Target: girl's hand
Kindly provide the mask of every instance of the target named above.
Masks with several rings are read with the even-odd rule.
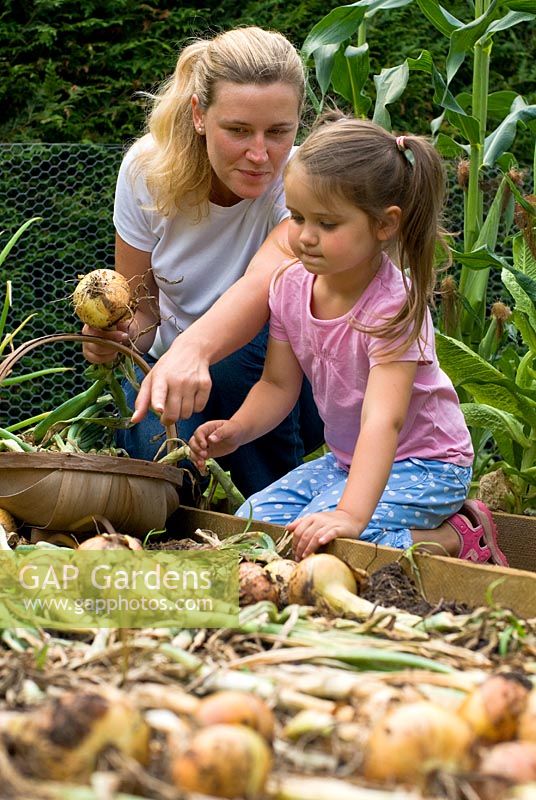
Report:
[[[110,346],[93,342],[83,343],[82,349],[84,357],[91,363],[95,364],[112,362],[118,354],[118,350]],[[103,330],[91,327],[85,324],[82,329],[82,334],[96,336],[103,339],[107,339],[128,346],[130,341],[127,331],[128,323],[119,323],[111,329],[107,330]]]
[[[293,533],[293,550],[294,558],[298,561],[313,553],[320,547],[325,545],[336,537],[359,538],[361,531],[356,520],[351,517],[346,511],[336,510],[310,514],[287,525],[287,529]]]
[[[191,459],[202,472],[205,467],[205,463],[208,458],[216,458],[234,452],[242,442],[243,429],[241,425],[233,420],[212,420],[198,427],[189,441],[189,446],[192,453]]]

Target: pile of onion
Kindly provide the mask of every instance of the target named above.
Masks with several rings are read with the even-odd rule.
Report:
[[[125,277],[114,270],[102,268],[94,270],[80,279],[73,293],[73,303],[75,311],[81,321],[94,328],[105,330],[109,329],[132,313],[132,301],[129,283]]]

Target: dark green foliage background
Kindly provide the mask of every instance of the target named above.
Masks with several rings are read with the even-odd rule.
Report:
[[[39,313],[16,338],[16,344],[49,333],[80,330],[68,301],[77,276],[99,266],[113,266],[113,190],[123,147],[144,129],[144,104],[135,92],[151,90],[173,71],[179,49],[192,37],[208,36],[237,25],[254,24],[284,32],[299,49],[314,24],[342,2],[338,0],[245,0],[207,0],[196,5],[167,0],[3,0],[0,6],[0,250],[21,224],[36,214],[43,218],[28,229],[0,269],[0,305],[6,280],[12,279],[14,300],[6,330],[13,330],[31,311]],[[65,364],[75,373],[36,381],[0,394],[0,426],[57,405],[80,385],[85,364],[76,346],[57,345],[35,351],[16,367],[18,374],[45,366]],[[440,68],[447,53],[447,42],[428,23],[416,6],[379,13],[366,25],[373,73],[400,63],[408,56],[416,56],[423,47],[431,51]],[[532,27],[526,25],[497,34],[492,56],[490,90],[511,89],[524,95],[527,101],[536,102],[536,65]],[[426,75],[413,72],[402,100],[390,107],[394,129],[428,134],[430,121],[438,115]],[[473,16],[472,2],[445,0],[445,7],[467,23]],[[460,194],[451,190],[448,222],[459,229],[462,217]],[[520,134],[515,152],[522,166],[529,166],[532,159],[528,135]],[[472,65],[469,60],[457,75],[455,92],[470,88]],[[367,91],[373,96],[372,80]]]
[[[300,48],[310,28],[334,7],[345,4],[331,0],[270,0],[240,3],[233,0],[186,5],[172,0],[32,0],[4,0],[0,17],[0,142],[84,142],[120,143],[139,134],[144,118],[142,103],[134,97],[138,90],[150,90],[173,70],[178,50],[190,36],[209,35],[236,25],[253,24],[281,30]],[[425,46],[440,61],[446,55],[447,43],[426,20],[416,6],[379,13],[367,24],[373,70],[399,63],[407,56],[416,54]],[[536,84],[533,29],[527,24],[496,35],[490,89],[509,88],[534,99]],[[431,105],[431,94],[426,76],[413,74],[406,94],[393,110],[394,127],[427,134],[430,120],[438,113]],[[468,23],[473,16],[471,1],[444,2],[449,11]],[[471,63],[461,69],[457,89],[469,88]]]

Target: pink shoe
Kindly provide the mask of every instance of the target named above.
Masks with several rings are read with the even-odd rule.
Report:
[[[466,500],[459,512],[449,518],[445,521],[451,525],[460,537],[461,546],[458,558],[480,563],[490,562],[503,566],[508,566],[508,561],[498,546],[497,537],[497,529],[490,510],[481,500]]]

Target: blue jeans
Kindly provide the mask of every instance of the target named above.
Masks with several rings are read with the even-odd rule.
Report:
[[[222,467],[230,472],[234,483],[246,497],[262,489],[302,463],[303,457],[323,444],[323,425],[314,402],[309,382],[305,378],[300,398],[290,415],[272,431],[256,440],[239,448],[236,452],[218,460]],[[178,436],[187,442],[199,424],[212,419],[226,419],[232,416],[242,403],[249,390],[261,377],[264,361],[268,336],[268,324],[260,333],[247,345],[210,368],[212,387],[208,402],[204,410],[177,424]],[[142,422],[130,429],[118,432],[116,438],[118,446],[123,447],[131,457],[152,460],[165,438],[165,433],[159,419],[150,411]],[[129,384],[124,386],[128,404],[133,407],[137,391]]]
[[[411,529],[436,529],[450,516],[459,510],[467,497],[473,469],[441,461],[411,458],[393,463],[387,484],[369,524],[360,536],[360,540],[407,550],[413,544]],[[340,467],[331,452],[322,457],[306,463],[247,500],[236,512],[236,516],[247,518],[253,511],[253,519],[281,525],[315,512],[334,511],[347,484],[348,472]]]

